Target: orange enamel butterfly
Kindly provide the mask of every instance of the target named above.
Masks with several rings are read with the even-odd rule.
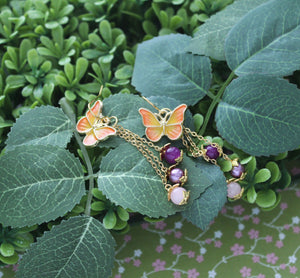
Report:
[[[91,109],[89,105],[89,110],[87,111],[86,116],[80,119],[77,123],[76,128],[79,133],[85,133],[86,135],[82,143],[86,146],[94,146],[100,141],[106,140],[110,136],[116,134],[116,128],[109,126],[111,118],[115,120],[115,126],[116,124],[116,118],[114,117],[106,117],[102,115],[102,111],[103,103],[99,100],[95,102],[95,103]]]
[[[162,108],[164,109],[159,110],[159,113],[154,113],[144,108],[140,108],[139,111],[143,119],[143,123],[146,128],[145,134],[147,138],[151,141],[156,142],[160,140],[163,135],[165,135],[171,140],[175,140],[179,138],[182,134],[183,129],[182,124],[184,120],[184,115],[187,105],[182,103],[181,105],[177,106],[173,111],[167,108]]]

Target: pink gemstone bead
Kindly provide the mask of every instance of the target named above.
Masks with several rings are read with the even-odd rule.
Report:
[[[232,182],[227,185],[227,197],[232,198],[233,198],[241,193],[241,189],[242,191],[240,184],[239,184],[235,182]]]
[[[186,189],[182,187],[177,187],[175,188],[171,191],[171,192],[170,196],[171,200],[174,204],[178,205],[184,200],[185,196]]]

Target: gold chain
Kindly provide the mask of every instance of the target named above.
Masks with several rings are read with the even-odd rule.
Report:
[[[205,160],[210,162],[216,165],[218,165],[216,159],[211,159],[206,156],[203,147],[199,148],[196,144],[191,137],[191,136],[198,139],[198,140],[210,145],[213,147],[217,148],[223,159],[231,162],[233,167],[234,165],[235,160],[231,160],[223,151],[221,147],[216,143],[213,143],[209,140],[200,135],[186,127],[183,127],[183,133],[182,140],[183,144],[191,154],[194,158],[202,156]],[[237,182],[244,179],[246,173],[242,173],[244,174],[239,178],[233,178],[228,180],[228,182]]]
[[[150,142],[127,129],[123,128],[123,127],[119,125],[115,127],[117,131],[117,135],[137,148],[147,160],[151,165],[156,172],[160,177],[164,185],[168,184],[167,183],[167,175],[168,168],[164,166],[164,165],[159,159],[148,147],[152,148],[157,151],[160,152],[161,148],[157,146],[156,146],[151,142]]]

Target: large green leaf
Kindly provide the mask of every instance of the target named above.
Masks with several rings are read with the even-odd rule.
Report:
[[[185,35],[173,34],[154,38],[139,45],[137,52],[132,81],[132,85],[146,97],[164,95],[181,101],[189,105],[194,105],[207,94],[210,87],[211,79],[211,71],[210,62],[207,57],[200,56],[187,53],[185,49],[189,45],[191,38]]]
[[[177,206],[167,200],[167,193],[160,178],[156,173],[149,163],[136,148],[128,144],[123,144],[111,152],[102,160],[100,172],[98,178],[98,185],[100,190],[113,202],[125,208],[153,217],[167,216],[184,209],[188,206]],[[201,161],[197,161],[185,156],[179,167],[182,169],[186,168],[188,171],[188,181],[185,187],[190,191],[190,197],[189,204],[191,204],[192,200],[198,198],[201,192],[211,185],[211,181],[206,176],[202,169],[202,165],[207,163]]]
[[[118,124],[127,129],[137,134],[142,137],[145,133],[145,128],[142,122],[142,118],[139,112],[139,108],[146,108],[154,112],[157,112],[152,106],[139,96],[130,94],[124,94],[120,93],[111,96],[103,100],[103,114],[109,116],[114,116],[118,118]],[[148,99],[160,108],[168,108],[173,109],[179,105],[180,105],[180,101],[167,97],[158,96],[160,97],[153,97]],[[100,147],[116,147],[120,144],[126,142],[122,139],[117,137],[112,137],[107,140],[99,144]],[[194,130],[192,115],[190,111],[186,111],[185,120],[184,125]]]
[[[189,51],[195,54],[206,55],[218,60],[225,60],[225,40],[226,36],[232,27],[246,14],[251,10],[265,2],[270,0],[239,0],[228,6],[223,10],[212,16],[203,24],[199,28],[187,49]]]
[[[77,216],[62,222],[60,225],[54,226],[50,232],[46,232],[43,236],[38,238],[37,240],[26,253],[21,260],[17,274],[17,277],[24,278],[36,278],[40,277],[47,278],[101,278],[110,277],[114,261],[114,248],[116,244],[112,236],[103,226],[99,221],[91,217],[83,216]]]
[[[45,145],[49,144],[61,147],[65,147],[71,138],[73,133],[73,129],[71,121],[67,117],[62,111],[61,109],[55,107],[49,106],[41,106],[29,111],[21,116],[16,122],[12,128],[8,136],[8,140],[6,142],[7,145],[6,150],[13,150],[16,146],[35,145]]]
[[[182,212],[182,214],[187,220],[191,222],[198,227],[204,230],[218,213],[224,205],[227,199],[227,185],[225,177],[223,173],[219,167],[211,164],[206,163],[201,165],[202,169],[208,177],[212,180],[213,184],[204,191],[200,196],[200,197],[193,201],[192,205]],[[202,161],[202,159],[197,159],[197,161]]]
[[[286,80],[273,77],[251,75],[237,78],[227,87],[222,100],[218,106],[216,113],[217,128],[222,136],[236,147],[254,156],[265,156],[274,155],[297,148],[300,144],[300,92],[295,85],[289,84]]]
[[[288,0],[273,0],[262,5],[251,11],[236,24],[229,33],[225,45],[225,53],[227,62],[230,68],[238,75],[254,74],[255,73],[276,76],[285,76],[300,68],[300,2]]]
[[[37,145],[35,146],[18,146],[13,150],[6,153],[0,158],[0,167],[1,171],[0,180],[0,222],[5,226],[22,227],[49,221],[63,215],[74,207],[85,193],[85,188],[83,176],[83,171],[79,160],[70,153],[64,149],[49,145],[47,146]]]

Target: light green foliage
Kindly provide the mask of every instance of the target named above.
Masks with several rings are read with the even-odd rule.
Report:
[[[299,146],[300,123],[300,93],[296,86],[288,83],[286,80],[272,77],[256,75],[250,75],[236,79],[227,87],[222,100],[217,109],[216,114],[217,127],[222,137],[227,140],[235,146],[252,155],[263,156],[275,155],[285,151],[293,150]]]
[[[259,74],[275,76],[286,76],[292,74],[293,71],[300,69],[300,60],[299,39],[300,27],[299,23],[300,13],[300,2],[287,0],[272,0],[254,9],[247,14],[232,28],[227,37],[225,45],[225,50],[226,60],[229,66],[238,76],[252,74]]]
[[[83,216],[77,216],[63,222],[59,225],[53,227],[50,232],[47,232],[34,243],[28,252],[23,256],[16,277],[29,278],[35,277],[38,272],[39,274],[40,265],[43,265],[43,277],[48,278],[57,277],[63,275],[66,277],[83,278],[81,277],[97,278],[101,277],[106,278],[110,277],[112,268],[114,261],[114,247],[116,244],[114,239],[98,220],[91,217]]]
[[[170,35],[155,38],[138,46],[136,61],[132,80],[132,84],[146,97],[161,95],[163,91],[165,96],[177,99],[189,105],[193,105],[207,94],[211,79],[210,60],[206,57],[193,55],[185,52],[185,48],[189,43],[191,38],[183,35]],[[185,62],[181,63],[183,59]]]
[[[46,145],[48,144],[61,147],[65,147],[69,141],[73,134],[74,127],[73,127],[71,122],[62,111],[61,109],[50,106],[46,106],[33,109],[21,116],[16,122],[8,136],[8,140],[6,142],[7,147],[6,148],[7,150],[11,150],[18,146],[33,145]]]
[[[60,216],[71,210],[74,204],[78,203],[85,192],[83,176],[82,170],[79,161],[74,156],[64,149],[48,145],[43,146],[41,145],[16,146],[13,150],[8,152],[0,158],[0,163],[3,175],[0,178],[1,189],[0,206],[0,221],[4,226],[20,227],[52,220]],[[9,201],[11,200],[20,200],[18,201]]]
[[[209,56],[215,59],[220,60],[225,60],[225,39],[228,33],[235,24],[246,14],[251,10],[261,4],[270,0],[237,0],[231,5],[230,5],[223,10],[214,15],[204,22],[206,23],[202,25],[197,29],[194,37],[191,42],[187,49],[193,53],[203,55]],[[205,10],[205,4],[200,0],[196,0],[192,3],[191,7],[193,7],[193,11]],[[232,2],[230,1],[219,1],[219,4],[228,4],[225,2]]]

